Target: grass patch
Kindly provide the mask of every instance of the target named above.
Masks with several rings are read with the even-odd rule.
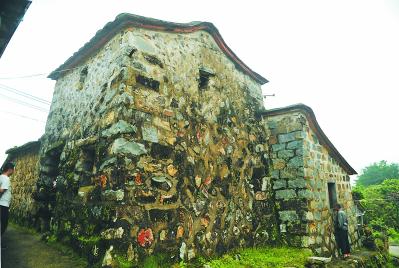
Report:
[[[55,236],[51,235],[52,236],[47,237],[46,242],[42,241],[51,247],[55,249],[63,255],[69,257],[78,264],[82,266],[83,267],[88,267],[88,264],[86,260],[82,258],[68,246],[65,245],[60,242],[58,242]],[[27,233],[37,238],[38,240],[43,235],[39,233],[35,230],[35,229],[22,226],[19,225],[13,222],[8,223],[15,229],[22,232]]]
[[[22,226],[17,224],[17,223],[10,221],[9,222],[9,226],[11,226],[15,229],[32,235],[40,235],[35,229]]]
[[[152,255],[146,258],[140,267],[147,268],[155,268],[172,267],[172,263],[171,261],[166,254],[154,254],[156,255]]]
[[[87,261],[82,258],[73,251],[70,247],[63,244],[59,242],[51,237],[47,242],[48,245],[53,248],[60,252],[62,255],[67,256],[68,256],[79,264],[83,266],[88,266],[88,265]]]
[[[303,267],[308,257],[312,255],[311,251],[304,249],[298,249],[281,247],[283,248],[249,248],[227,254],[217,259],[212,260],[206,263],[213,268],[237,268],[241,267],[243,268],[272,267],[276,268],[283,267]]]

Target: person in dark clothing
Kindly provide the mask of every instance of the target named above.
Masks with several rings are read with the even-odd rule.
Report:
[[[345,258],[350,256],[350,246],[348,238],[348,221],[346,213],[343,210],[341,205],[336,203],[335,208],[336,212],[337,210],[336,217],[335,225],[336,236],[335,234],[337,245],[343,256]]]

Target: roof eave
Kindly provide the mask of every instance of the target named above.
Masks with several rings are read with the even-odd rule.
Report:
[[[296,104],[285,107],[267,110],[260,113],[263,116],[275,116],[297,111],[305,115],[309,123],[310,127],[316,135],[320,143],[326,147],[329,153],[349,175],[353,175],[358,174],[349,164],[345,159],[339,152],[332,143],[323,131],[317,121],[315,115],[313,111],[310,107],[303,104]]]
[[[141,28],[150,30],[177,33],[189,33],[202,30],[208,32],[212,36],[219,47],[231,61],[232,60],[236,67],[248,75],[258,83],[262,85],[268,82],[268,80],[250,69],[245,63],[240,60],[224,41],[216,27],[211,22],[200,22],[180,23],[168,22],[126,13],[119,14],[115,20],[106,24],[103,29],[99,30],[94,37],[68,59],[47,77],[56,80],[66,72],[74,68],[94,54],[107,42],[116,34],[122,30],[131,27]]]

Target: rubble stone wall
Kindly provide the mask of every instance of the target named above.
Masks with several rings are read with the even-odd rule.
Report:
[[[320,144],[315,133],[309,126],[309,121],[303,113],[295,111],[267,117],[266,122],[271,134],[269,138],[270,152],[273,165],[271,170],[276,206],[279,216],[281,238],[290,245],[308,247],[321,255],[329,255],[335,252],[335,244],[333,218],[333,211],[330,207],[328,192],[328,183],[335,183],[337,202],[342,204],[348,216],[350,227],[349,231],[352,245],[357,246],[357,241],[355,208],[351,194],[351,188],[348,174],[342,168],[329,154],[326,147]]]
[[[176,34],[136,29],[128,29],[115,36],[97,53],[80,66],[58,79],[42,143],[40,177],[37,187],[43,229],[48,229],[62,239],[69,241],[86,254],[91,262],[102,261],[104,265],[113,265],[117,255],[134,263],[155,252],[168,252],[177,259],[188,260],[198,255],[219,254],[231,248],[269,243],[278,240],[274,206],[272,201],[266,128],[255,117],[256,112],[263,109],[260,85],[235,68],[234,64],[222,53],[209,34],[201,31],[188,34]]]
[[[38,149],[30,151],[26,151],[20,154],[15,155],[10,161],[14,162],[16,166],[14,174],[11,176],[12,198],[12,202],[10,208],[10,217],[12,221],[25,226],[32,226],[34,225],[36,210],[35,200],[33,199],[33,195],[36,189],[36,183],[38,179],[38,173],[39,169],[38,164]]]

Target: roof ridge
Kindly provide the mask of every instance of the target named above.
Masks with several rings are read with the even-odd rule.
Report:
[[[210,22],[193,21],[188,23],[182,23],[170,22],[141,16],[128,13],[122,13],[117,15],[114,21],[106,23],[104,27],[96,32],[96,34],[76,52],[54,71],[47,77],[56,80],[65,72],[75,67],[93,54],[116,34],[123,29],[130,27],[135,27],[157,31],[160,31],[176,33],[189,33],[202,30],[208,32],[214,39],[218,46],[230,60],[232,60],[236,67],[248,75],[260,84],[264,84],[268,82],[268,80],[250,69],[245,63],[240,60],[224,41],[217,28]]]

